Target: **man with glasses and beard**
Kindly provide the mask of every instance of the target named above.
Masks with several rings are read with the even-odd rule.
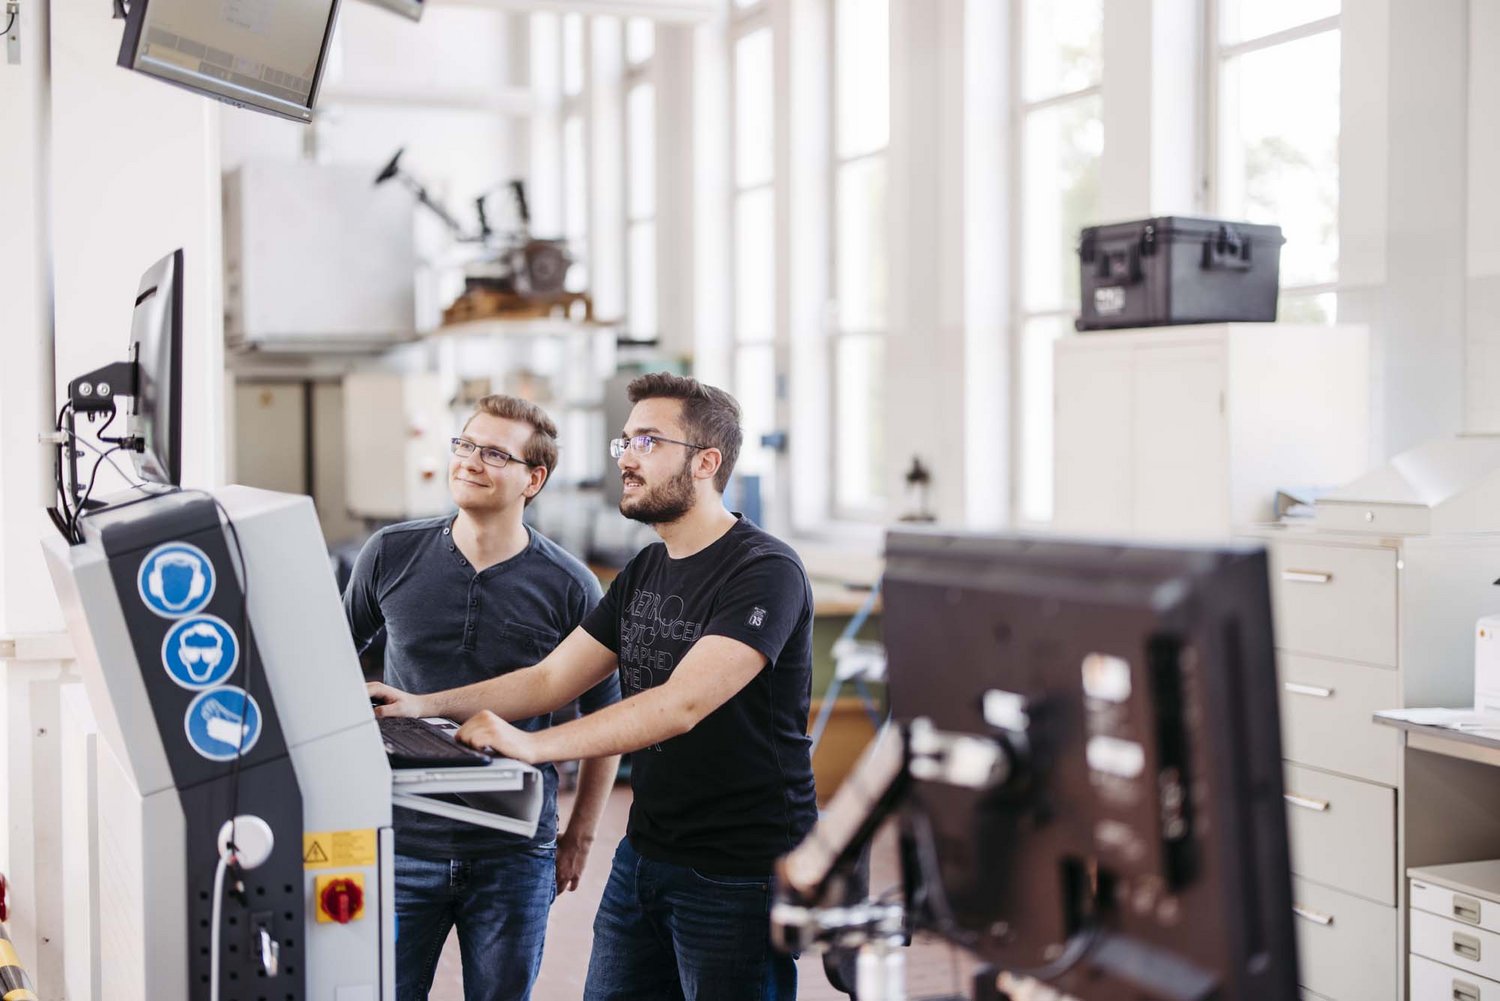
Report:
[[[585,999],[671,998],[725,1001],[796,997],[796,964],[769,944],[770,876],[773,861],[801,842],[817,816],[807,728],[812,658],[812,599],[807,575],[793,549],[724,507],[723,493],[741,446],[740,407],[729,394],[691,379],[657,372],[634,380],[628,390],[633,409],[622,436],[610,444],[623,480],[622,515],[653,525],[663,542],[646,547],[624,567],[595,611],[550,655],[532,668],[463,688],[421,696],[371,684],[381,715],[439,715],[465,720],[459,738],[531,763],[632,753],[633,805],[596,920]],[[505,722],[551,710],[618,671],[624,699],[588,717],[535,733]]]
[[[600,584],[581,562],[523,523],[523,511],[543,487],[558,460],[557,427],[539,407],[511,396],[484,396],[452,445],[448,486],[458,514],[383,528],[362,548],[343,600],[356,645],[366,648],[382,627],[387,633],[384,680],[409,691],[428,692],[506,675],[541,660],[595,608]],[[396,808],[397,1001],[426,999],[448,931],[456,926],[461,948],[465,1001],[519,1001],[528,997],[539,969],[549,912],[557,892],[576,889],[619,758],[603,754],[583,764],[567,829],[557,835],[557,770],[544,764],[544,800],[537,833],[530,839],[400,808]],[[619,701],[617,680],[602,676],[578,691],[585,713]],[[550,709],[529,713],[516,724],[522,732],[547,728]]]

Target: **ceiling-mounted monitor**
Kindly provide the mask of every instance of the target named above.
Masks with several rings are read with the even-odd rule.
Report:
[[[310,121],[336,20],[338,0],[132,0],[118,60],[118,64],[230,104],[301,122]]]
[[[369,4],[386,9],[406,17],[414,21],[420,21],[425,5],[425,0],[365,0]]]

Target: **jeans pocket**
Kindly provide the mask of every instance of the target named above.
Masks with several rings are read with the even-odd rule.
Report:
[[[763,892],[768,891],[768,878],[764,876],[751,876],[716,874],[706,873],[695,868],[689,868],[689,872],[701,883],[717,888],[741,890],[751,890]]]

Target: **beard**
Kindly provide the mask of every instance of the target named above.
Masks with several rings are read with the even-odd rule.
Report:
[[[689,459],[672,478],[656,486],[645,489],[639,497],[623,497],[619,505],[620,513],[629,519],[650,525],[655,525],[677,521],[694,507],[695,497]]]

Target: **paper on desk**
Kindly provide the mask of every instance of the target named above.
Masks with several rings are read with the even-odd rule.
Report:
[[[1500,714],[1472,709],[1432,708],[1410,708],[1406,709],[1377,711],[1375,715],[1382,718],[1459,730],[1500,729]]]

